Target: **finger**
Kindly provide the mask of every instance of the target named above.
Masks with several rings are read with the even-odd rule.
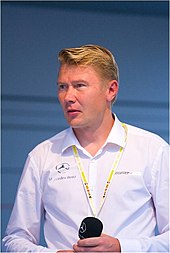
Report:
[[[79,247],[79,246],[75,244],[74,246],[73,244],[73,248],[74,252],[94,252],[95,253],[101,251],[99,247]]]
[[[99,242],[99,237],[91,237],[93,238],[82,239],[77,242],[77,245],[80,247],[94,247],[98,246]]]

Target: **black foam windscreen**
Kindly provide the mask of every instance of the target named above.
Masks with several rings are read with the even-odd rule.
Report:
[[[102,232],[103,226],[102,222],[98,219],[94,217],[86,217],[81,223],[78,233],[80,239],[88,238],[92,237],[96,237],[100,236]]]

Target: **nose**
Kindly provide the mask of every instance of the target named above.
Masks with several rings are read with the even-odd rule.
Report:
[[[70,103],[74,103],[76,98],[75,95],[75,90],[73,86],[72,88],[71,84],[67,89],[65,95],[65,99],[64,97],[65,102]]]

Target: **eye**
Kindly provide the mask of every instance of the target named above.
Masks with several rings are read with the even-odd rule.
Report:
[[[86,87],[87,85],[83,83],[78,83],[73,86],[77,89],[81,89]]]
[[[67,90],[68,86],[67,84],[58,84],[58,91],[63,91]]]

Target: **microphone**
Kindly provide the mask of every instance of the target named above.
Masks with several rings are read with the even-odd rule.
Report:
[[[103,226],[102,222],[98,219],[94,217],[87,217],[83,219],[80,226],[78,233],[80,239],[88,238],[93,237],[98,237],[100,236],[102,232]]]

